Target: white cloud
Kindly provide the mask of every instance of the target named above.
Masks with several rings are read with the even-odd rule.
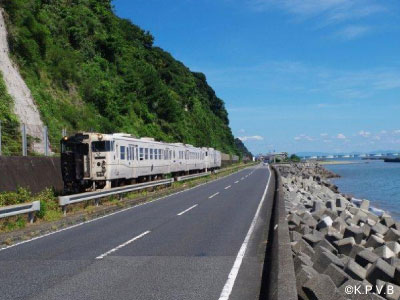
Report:
[[[311,137],[307,135],[303,134],[300,135],[295,137],[294,136],[294,140],[298,141],[302,140],[309,141],[313,141],[315,140]]]
[[[362,130],[360,131],[359,131],[358,135],[359,135],[366,138],[370,137],[371,133],[367,131]]]
[[[387,134],[387,131],[385,130],[383,130],[379,133],[382,134]]]
[[[338,139],[346,139],[346,136],[344,134],[340,133],[335,137]]]
[[[263,137],[258,135],[253,135],[255,136],[247,136],[239,137],[240,140],[243,141],[255,140],[260,141],[265,139]]]
[[[326,133],[321,133],[320,136],[323,137],[327,137],[329,135]]]
[[[350,25],[336,32],[335,36],[345,40],[350,40],[361,37],[372,31],[372,28],[368,26],[352,25]]]
[[[394,130],[393,133],[397,135],[398,134],[400,134],[400,129],[398,130]]]
[[[385,11],[386,9],[381,2],[370,0],[356,1],[358,0],[250,0],[249,2],[253,8],[259,11],[269,10],[273,8],[277,8],[297,17],[302,19],[306,19],[319,17],[323,17],[328,24],[342,22],[347,20],[365,18],[372,15]]]
[[[239,132],[240,133],[245,133],[245,130],[244,129],[240,129]]]

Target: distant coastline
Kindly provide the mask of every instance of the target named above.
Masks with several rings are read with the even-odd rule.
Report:
[[[353,164],[363,164],[368,162],[357,160],[328,160],[326,161],[318,161],[319,164],[324,165],[330,165]]]

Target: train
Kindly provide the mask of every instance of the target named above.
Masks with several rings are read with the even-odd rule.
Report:
[[[169,143],[157,141],[153,138],[147,137],[138,138],[132,135],[124,133],[107,134],[83,132],[70,136],[63,137],[61,141],[61,168],[64,185],[64,193],[76,193],[110,188],[160,179],[170,176],[174,177],[196,173],[216,170],[221,168],[221,152],[213,148],[205,147],[196,147],[192,145],[180,143]]]

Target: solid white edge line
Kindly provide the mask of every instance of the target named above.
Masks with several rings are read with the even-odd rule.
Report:
[[[236,184],[240,181],[236,181],[234,183]]]
[[[210,196],[209,195],[209,199],[210,199],[218,195],[220,193],[218,192],[214,194]]]
[[[230,185],[224,188],[226,190],[230,188],[232,186]]]
[[[96,259],[102,259],[108,255],[122,248],[135,241],[136,240],[141,238],[151,232],[149,231],[147,231],[131,239],[108,251],[103,254],[96,257]]]
[[[177,214],[177,216],[180,216],[189,211],[199,205],[197,204],[194,205],[183,211]]]
[[[220,295],[219,300],[228,300],[230,296],[236,279],[244,257],[250,238],[254,230],[261,208],[266,196],[270,182],[271,176],[271,171],[268,165],[269,175],[267,184],[258,207],[247,234],[241,247],[238,253],[232,268],[229,274],[226,282]]]
[[[150,204],[166,198],[174,196],[178,194],[186,192],[194,189],[220,180],[225,178],[243,171],[254,166],[249,166],[251,167],[244,168],[235,172],[216,179],[211,181],[200,184],[191,188],[180,191],[158,198],[136,205],[127,208],[96,218],[86,221],[67,227],[63,228],[59,230],[53,231],[40,236],[35,237],[31,239],[26,240],[7,246],[0,248],[0,252],[11,248],[43,238],[49,236],[68,230],[105,218],[136,208],[141,206]]]

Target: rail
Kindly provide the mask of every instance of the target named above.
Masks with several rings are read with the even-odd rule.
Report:
[[[206,176],[208,176],[212,173],[210,172],[205,172],[201,173],[194,174],[182,176],[176,178],[176,181],[182,181],[196,178]]]
[[[34,216],[33,213],[40,210],[40,201],[34,201],[34,202],[15,205],[0,207],[0,218],[2,218],[14,216],[28,213],[29,215],[29,219],[30,223],[33,223]]]
[[[101,198],[120,194],[139,190],[163,185],[172,184],[174,181],[173,177],[169,179],[165,179],[154,181],[142,183],[126,186],[113,188],[111,189],[91,192],[87,192],[78,194],[63,196],[59,196],[59,204],[63,209],[65,215],[66,213],[66,208],[68,205],[95,199],[96,200]]]

